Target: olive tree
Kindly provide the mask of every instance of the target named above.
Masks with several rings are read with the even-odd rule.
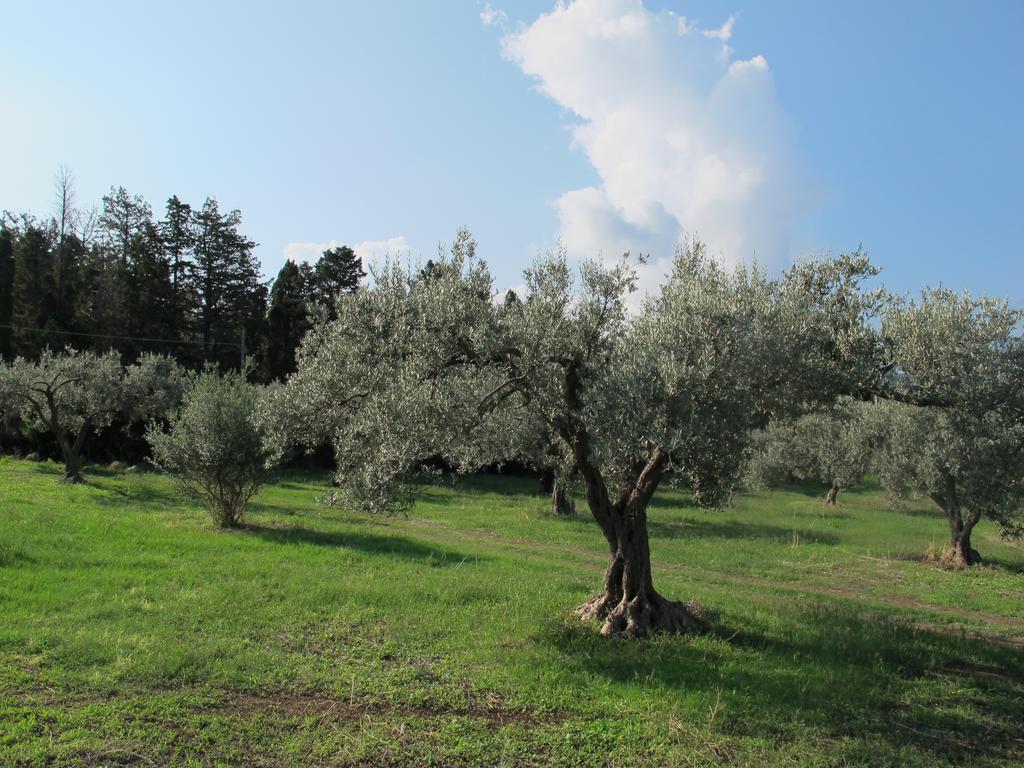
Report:
[[[840,490],[860,484],[871,467],[881,441],[881,427],[874,404],[842,398],[833,407],[805,414],[794,420],[774,421],[767,428],[754,436],[754,448],[748,472],[748,482],[755,486],[762,486],[791,477],[822,482],[828,486],[824,502],[831,506],[836,505]]]
[[[1024,349],[1020,333],[1024,313],[1002,301],[986,298],[976,299],[944,289],[926,290],[918,301],[902,303],[886,315],[881,329],[899,372],[891,388],[897,399],[918,407],[890,407],[887,416],[887,447],[878,465],[883,484],[898,496],[913,492],[929,496],[946,515],[951,536],[943,558],[954,566],[970,565],[980,560],[970,541],[973,529],[984,514],[994,518],[1008,534],[1019,530],[1022,519],[1021,488],[1024,483]]]
[[[165,419],[179,406],[186,391],[192,385],[189,373],[172,358],[165,355],[143,353],[134,364],[126,366],[124,375],[122,416],[127,422],[134,423]]]
[[[299,354],[299,370],[288,380],[279,431],[315,443],[326,431],[333,439],[339,467],[337,481],[349,500],[372,512],[410,503],[413,474],[423,457],[439,455],[466,470],[523,452],[523,424],[542,423],[576,463],[591,513],[608,543],[609,557],[602,591],[578,609],[580,617],[603,621],[603,634],[640,636],[656,630],[686,631],[703,625],[692,608],[659,595],[653,584],[646,518],[648,503],[668,474],[688,481],[697,503],[710,506],[725,503],[742,468],[751,430],[778,416],[866,383],[849,379],[861,369],[850,362],[875,343],[863,318],[873,310],[874,299],[860,291],[860,282],[873,271],[861,255],[798,265],[776,280],[755,269],[720,267],[697,242],[677,251],[671,276],[659,295],[646,301],[638,314],[627,313],[626,298],[636,287],[635,271],[627,259],[609,268],[594,262],[583,262],[576,276],[563,251],[548,255],[526,272],[526,299],[497,306],[492,300],[492,280],[469,235],[463,232],[427,279],[392,264],[375,273],[373,284],[339,300],[337,321],[311,332]]]
[[[123,367],[117,353],[96,354],[69,349],[61,353],[44,350],[37,362],[19,358],[8,365],[0,366],[0,389],[6,393],[0,400],[9,415],[29,420],[35,428],[51,433],[57,439],[65,469],[60,482],[81,484],[81,454],[91,431],[109,426],[116,419],[135,420],[162,417],[175,405],[183,390],[185,380],[183,371],[169,358],[152,355],[143,356],[137,364]]]
[[[243,374],[231,373],[221,375],[213,370],[207,370],[195,378],[194,385],[185,394],[180,409],[171,416],[169,433],[157,424],[151,425],[147,433],[156,465],[173,476],[180,489],[186,494],[201,499],[207,506],[216,524],[223,529],[237,526],[241,521],[247,504],[265,482],[275,458],[265,446],[264,433],[258,418],[262,388],[248,383]]]
[[[9,369],[2,359],[0,361],[0,434],[20,419],[20,401],[18,397],[18,390],[17,383],[9,373]]]
[[[881,482],[897,500],[916,493],[931,499],[945,515],[949,528],[949,540],[941,555],[943,562],[956,568],[981,562],[980,554],[972,547],[972,533],[984,514],[1003,524],[1005,531],[1010,532],[1021,522],[1021,485],[1024,475],[1020,468],[1020,436],[1008,433],[995,415],[990,413],[976,419],[955,410],[891,405],[886,408],[887,441],[877,464]]]

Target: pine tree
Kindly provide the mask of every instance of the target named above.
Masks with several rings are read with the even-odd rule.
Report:
[[[117,335],[153,338],[174,337],[176,324],[171,316],[170,273],[150,204],[140,196],[132,196],[121,186],[103,198],[103,208],[99,219],[102,247],[106,249],[108,263],[104,265],[107,281],[103,287],[116,295],[116,305],[123,309],[125,324]],[[120,340],[115,346],[129,357],[151,348],[150,344]]]
[[[82,262],[84,255],[83,244],[76,234],[67,231],[62,237],[58,228],[53,226],[53,235],[55,242],[53,257],[53,283],[54,289],[52,313],[50,320],[52,326],[60,330],[77,331],[76,312],[79,293],[82,287]]]
[[[158,225],[160,235],[165,253],[170,264],[170,276],[172,291],[172,304],[176,322],[183,323],[185,313],[189,307],[194,305],[194,298],[190,295],[192,262],[191,258],[194,236],[191,206],[183,202],[175,195],[167,200],[165,217]]]
[[[171,263],[165,251],[155,223],[147,222],[143,231],[134,240],[126,275],[131,288],[128,292],[128,310],[130,335],[142,338],[173,339],[178,336],[180,322],[176,314],[173,290]],[[153,348],[151,343],[143,342],[135,347],[139,351]]]
[[[360,280],[367,275],[362,268],[361,260],[348,245],[325,250],[313,269],[311,292],[312,298],[327,307],[330,317],[334,318],[334,303],[339,295],[353,291],[358,287]]]
[[[242,215],[236,210],[221,215],[216,199],[208,198],[201,209],[194,213],[194,282],[197,305],[195,309],[198,330],[208,359],[215,359],[228,366],[237,365],[237,360],[223,351],[229,342],[238,342],[244,333],[247,348],[255,353],[261,351],[266,309],[267,290],[261,279],[259,262],[252,253],[256,244],[238,231]]]
[[[123,187],[118,187],[102,198],[103,208],[98,222],[106,242],[119,256],[123,265],[127,266],[138,238],[145,236],[147,224],[152,221],[152,210],[148,202],[140,196],[130,196]]]
[[[85,254],[83,260],[83,285],[76,312],[76,321],[80,330],[91,335],[90,345],[97,353],[122,348],[124,341],[115,337],[124,336],[130,321],[128,278],[128,272],[117,253],[103,244],[94,243]]]
[[[62,345],[58,336],[50,337],[38,331],[53,329],[55,299],[53,238],[50,231],[33,220],[26,218],[25,224],[14,244],[14,285],[13,320],[15,325],[25,329],[15,333],[15,353],[33,358],[40,349],[48,344],[56,349]]]
[[[306,264],[298,265],[289,259],[281,269],[271,289],[267,328],[266,369],[268,380],[282,380],[296,369],[296,350],[310,326],[308,318],[309,302],[309,289],[313,276],[311,268]]]
[[[12,334],[11,326],[13,317],[14,277],[14,235],[11,230],[4,226],[0,230],[0,360],[9,360],[13,357]]]

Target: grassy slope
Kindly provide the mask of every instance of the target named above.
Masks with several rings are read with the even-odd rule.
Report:
[[[93,471],[86,487],[59,487],[55,467],[0,461],[0,765],[216,765],[646,765],[1003,765],[1024,762],[1024,549],[999,541],[992,527],[982,523],[975,544],[993,565],[955,574],[909,560],[943,539],[944,522],[924,503],[888,512],[876,488],[842,495],[840,509],[828,512],[812,489],[786,489],[741,497],[730,511],[696,511],[676,491],[659,494],[651,521],[656,583],[664,595],[701,602],[716,618],[715,630],[700,637],[658,637],[644,642],[608,641],[572,618],[570,609],[596,587],[603,564],[602,539],[592,521],[552,519],[529,481],[478,478],[426,492],[410,518],[379,521],[323,508],[314,502],[321,487],[306,477],[288,476],[261,495],[245,532],[217,533],[197,506],[178,499],[165,478]]]

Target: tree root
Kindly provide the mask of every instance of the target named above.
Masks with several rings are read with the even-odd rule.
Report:
[[[80,474],[76,473],[64,473],[61,477],[58,482],[62,484],[67,484],[71,485],[76,484],[83,484],[86,482]]]
[[[616,599],[606,594],[598,594],[576,609],[576,613],[584,621],[603,620],[601,635],[608,637],[643,637],[657,632],[688,633],[703,631],[706,626],[696,606],[666,599],[652,590],[630,599]]]
[[[944,567],[953,570],[961,570],[981,563],[982,559],[979,553],[972,548],[966,551],[958,547],[947,545],[942,551],[938,559],[940,564]]]

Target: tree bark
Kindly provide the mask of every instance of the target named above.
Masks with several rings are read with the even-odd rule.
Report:
[[[576,610],[583,620],[602,620],[601,634],[607,636],[642,637],[657,631],[676,632],[699,631],[704,625],[700,618],[684,604],[664,598],[653,587],[646,511],[651,498],[664,472],[667,457],[660,448],[655,450],[635,481],[624,488],[619,500],[611,504],[601,474],[588,460],[580,463],[590,507],[609,544],[610,559],[604,575],[604,590]]]
[[[46,412],[40,403],[30,398],[29,401],[43,421],[47,422],[51,432],[56,436],[62,453],[62,458],[65,465],[65,471],[59,482],[69,484],[77,484],[85,482],[81,474],[81,452],[90,429],[91,425],[88,420],[84,422],[74,440],[61,426],[56,396],[57,391],[69,381],[65,381],[55,387],[51,385],[43,388],[40,392],[45,398],[47,407]]]
[[[576,415],[582,411],[578,360],[566,367],[564,395],[569,414],[552,425],[571,448],[586,491],[588,505],[609,546],[610,558],[604,577],[604,590],[577,608],[577,615],[584,620],[599,620],[603,622],[601,634],[605,636],[641,637],[656,632],[689,632],[703,630],[704,623],[695,612],[680,602],[663,598],[653,587],[646,513],[647,507],[668,466],[668,456],[660,446],[653,450],[644,466],[636,468],[630,481],[624,483],[617,501],[612,503],[606,482],[597,464],[593,461],[589,434]]]
[[[829,506],[837,506],[837,497],[840,489],[834,481],[825,497],[825,504]]]
[[[961,568],[977,564],[981,562],[980,554],[971,546],[971,533],[978,520],[978,515],[970,514],[964,519],[957,508],[955,513],[947,512],[949,519],[951,533],[950,544],[943,557],[946,564],[956,568]]]
[[[79,484],[85,482],[81,474],[81,468],[80,455],[74,452],[70,445],[65,439],[61,439],[60,443],[65,470],[60,479],[59,482],[67,484]]]
[[[81,452],[90,428],[87,422],[81,429],[73,441],[64,433],[58,431],[58,438],[65,466],[65,470],[59,482],[67,484],[80,484],[86,482],[81,474]]]
[[[950,530],[950,541],[942,556],[942,563],[954,568],[961,568],[980,563],[981,558],[978,552],[972,548],[971,541],[972,530],[980,519],[980,514],[973,511],[964,516],[958,495],[954,478],[946,473],[943,477],[943,494],[932,496],[946,514]]]
[[[575,505],[573,500],[567,492],[565,487],[556,476],[553,481],[551,490],[552,512],[555,516],[568,517],[575,516]]]

